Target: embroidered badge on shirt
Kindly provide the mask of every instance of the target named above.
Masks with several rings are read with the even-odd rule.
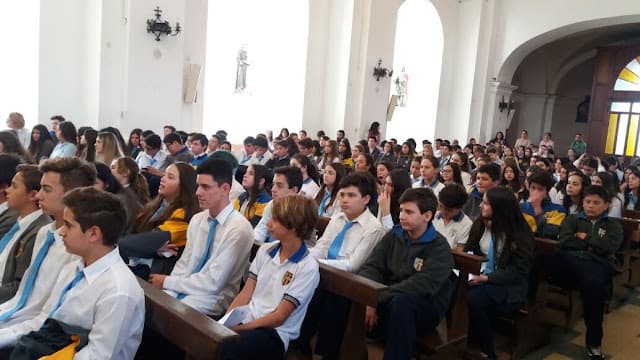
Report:
[[[284,275],[282,279],[282,285],[285,286],[289,284],[293,279],[293,275],[291,272],[287,271]]]
[[[605,237],[606,235],[606,230],[602,228],[599,228],[598,231],[598,235],[601,237]]]
[[[423,269],[424,262],[422,258],[416,258],[414,259],[414,263],[413,265],[415,270],[419,272],[420,271]]]

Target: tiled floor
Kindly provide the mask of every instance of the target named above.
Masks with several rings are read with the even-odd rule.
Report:
[[[610,313],[605,316],[604,329],[603,349],[608,359],[619,360],[640,360],[640,288],[631,292],[629,300],[617,305]],[[565,332],[561,325],[563,320],[561,314],[550,311],[549,318],[550,344],[527,355],[523,360],[554,360],[585,359],[584,337],[585,329],[582,319],[578,319],[569,331]],[[446,360],[459,359],[457,353],[459,349],[454,348],[428,359]],[[381,359],[383,350],[381,346],[368,346],[369,359]],[[501,359],[509,359],[508,353],[499,353]]]

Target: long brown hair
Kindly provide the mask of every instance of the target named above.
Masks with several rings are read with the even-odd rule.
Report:
[[[115,162],[115,168],[118,173],[123,175],[129,172],[127,177],[130,187],[136,195],[141,204],[147,204],[149,201],[149,194],[147,181],[142,175],[136,162],[132,158],[125,156],[118,158]]]
[[[138,216],[136,226],[134,232],[138,233],[151,231],[158,226],[170,218],[174,211],[182,208],[185,212],[185,217],[184,221],[188,222],[191,218],[199,209],[199,205],[195,194],[197,186],[196,183],[196,173],[191,165],[181,162],[177,162],[171,165],[177,167],[179,174],[179,193],[175,200],[167,205],[163,211],[157,217],[153,217],[154,214],[160,207],[164,200],[163,196],[159,195],[151,202],[146,205]]]

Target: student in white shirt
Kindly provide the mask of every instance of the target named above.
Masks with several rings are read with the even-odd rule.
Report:
[[[319,262],[349,272],[356,272],[365,261],[373,249],[384,235],[385,230],[376,217],[372,215],[367,206],[376,193],[376,179],[367,172],[355,172],[348,175],[340,182],[338,195],[342,212],[333,216],[315,247],[310,250],[312,255],[317,258]],[[315,294],[311,305],[305,318],[300,337],[296,340],[294,348],[304,354],[311,355],[310,341],[314,333],[318,330],[318,337],[316,352],[327,358],[336,358],[339,350],[350,302],[346,299],[319,289]]]
[[[88,343],[80,349],[76,348],[74,359],[130,359],[134,357],[140,341],[144,324],[144,294],[135,277],[129,270],[120,256],[116,244],[126,224],[126,213],[121,203],[114,195],[91,188],[83,188],[71,191],[64,198],[64,224],[60,232],[68,252],[80,256],[81,260],[74,271],[68,272],[69,268],[59,277],[58,284],[67,283],[60,292],[52,295],[40,314],[30,322],[33,332],[25,336],[34,341],[48,337],[52,334],[46,325],[39,328],[46,320],[51,320],[88,331]],[[27,343],[24,339],[19,339],[14,352],[20,351]],[[60,349],[69,344],[59,344]],[[50,355],[42,352],[39,356]]]
[[[33,249],[31,262],[25,273],[15,296],[6,302],[0,305],[0,329],[10,328],[0,332],[0,343],[8,343],[13,345],[19,336],[27,333],[30,329],[18,325],[34,317],[41,311],[44,304],[51,296],[52,290],[63,267],[78,258],[68,253],[65,249],[60,232],[63,222],[63,216],[64,210],[63,197],[65,193],[78,187],[91,186],[95,183],[96,175],[95,167],[84,161],[77,158],[57,158],[47,160],[40,164],[39,168],[43,175],[40,181],[41,186],[37,196],[38,203],[43,213],[54,218],[55,222],[41,227],[36,236]]]
[[[290,161],[290,165],[297,167],[301,170],[303,178],[303,184],[300,193],[310,198],[315,198],[320,188],[318,184],[319,179],[319,175],[315,165],[312,164],[308,157],[301,154],[297,154],[292,157]]]
[[[25,128],[25,121],[22,114],[15,112],[11,112],[6,121],[8,127],[15,132],[17,138],[24,148],[24,149],[28,149],[31,139],[31,132]]]
[[[228,162],[220,159],[209,159],[200,165],[197,170],[198,175],[196,180],[198,187],[196,191],[200,207],[206,210],[193,216],[189,224],[185,249],[170,275],[152,274],[149,280],[153,286],[164,290],[200,312],[216,317],[221,316],[239,290],[241,278],[246,269],[253,241],[252,227],[248,220],[234,209],[228,198],[232,176],[232,167]]]
[[[269,145],[268,141],[265,137],[259,136],[255,140],[254,145],[255,143],[255,151],[252,156],[251,163],[254,164],[266,165],[267,162],[272,158],[272,154],[269,150]]]
[[[248,166],[254,163],[254,159],[253,155],[256,149],[255,146],[255,137],[249,136],[244,139],[243,144],[243,148],[240,152],[235,154],[237,158],[239,165]]]
[[[159,170],[158,174],[166,169],[165,164],[167,155],[161,148],[162,142],[160,137],[155,134],[149,134],[144,141],[144,150],[138,154],[136,161],[141,171],[149,171],[150,173],[154,170],[148,170],[152,168]]]
[[[440,193],[438,204],[438,211],[432,222],[436,230],[446,238],[452,250],[462,250],[468,239],[471,226],[473,222],[463,213],[462,209],[466,202],[468,197],[467,193],[463,186],[458,184],[453,183],[445,186]]]
[[[268,229],[268,223],[271,217],[271,211],[273,202],[276,198],[288,195],[294,195],[298,193],[302,185],[302,174],[299,168],[291,166],[283,166],[274,169],[274,173],[271,191],[272,199],[265,208],[261,219],[257,226],[254,229],[254,239],[259,242],[270,242],[274,240]]]
[[[241,323],[230,328],[240,334],[239,341],[225,343],[222,347],[220,359],[283,359],[290,341],[298,336],[308,305],[319,282],[318,264],[307,250],[304,240],[312,234],[318,217],[314,201],[298,194],[276,198],[273,202],[273,215],[269,223],[269,230],[279,241],[272,244],[265,244],[260,247],[250,268],[249,277],[244,287],[231,304],[228,311],[244,306],[249,311]]]
[[[322,217],[330,217],[341,211],[338,198],[337,198],[339,182],[347,175],[347,168],[343,165],[339,163],[330,163],[325,166],[323,177],[323,186],[318,193],[315,198],[318,205],[318,215]]]
[[[51,222],[50,218],[42,213],[38,206],[37,194],[40,189],[40,183],[42,174],[35,165],[20,164],[10,186],[6,191],[8,207],[20,213],[17,221],[12,227],[0,240],[0,302],[5,302],[15,295],[25,272],[31,261],[34,244],[38,230]]]
[[[423,157],[421,164],[421,168],[422,180],[413,184],[413,188],[427,187],[431,189],[437,197],[440,191],[444,188],[444,184],[440,182],[439,162],[434,156]]]

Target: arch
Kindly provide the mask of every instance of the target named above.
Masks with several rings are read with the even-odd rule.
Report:
[[[640,22],[640,15],[628,15],[624,16],[619,16],[595,19],[574,23],[545,32],[526,41],[520,44],[516,49],[511,52],[500,66],[497,76],[497,80],[503,82],[510,83],[516,70],[527,55],[544,45],[574,33],[613,25],[635,23]]]
[[[394,137],[401,140],[418,136],[417,140],[433,138],[435,130],[444,44],[444,33],[441,18],[435,6],[428,0],[404,0],[398,10],[396,26],[394,53],[394,75],[390,84],[391,88],[391,94],[398,95],[398,105],[395,109],[392,122],[388,123],[386,133],[388,137]]]
[[[593,49],[578,55],[574,57],[560,68],[556,74],[551,82],[548,93],[551,94],[556,94],[561,82],[568,73],[576,67],[591,59],[595,58],[597,54],[597,49]]]

